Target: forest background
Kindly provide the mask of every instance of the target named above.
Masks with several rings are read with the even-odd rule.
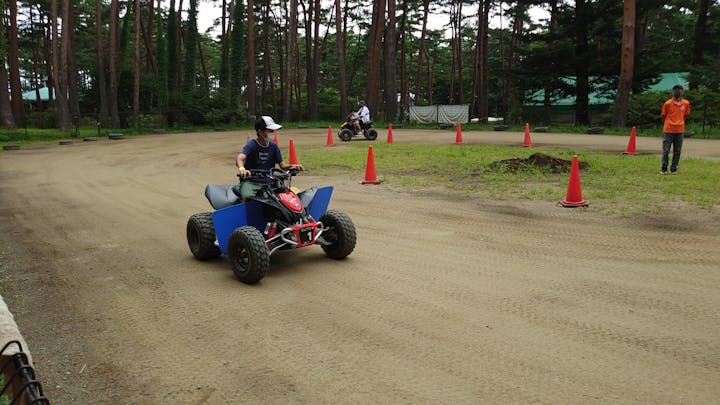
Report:
[[[693,120],[714,128],[720,121],[720,6],[715,0],[535,1],[485,1],[441,0],[360,2],[355,0],[211,1],[219,12],[212,30],[198,32],[198,0],[42,0],[22,1],[0,0],[3,12],[0,27],[0,80],[8,84],[0,87],[0,123],[3,128],[55,128],[66,132],[75,124],[85,123],[105,128],[163,128],[192,125],[238,125],[250,123],[256,115],[269,114],[284,122],[341,120],[361,98],[367,102],[374,119],[385,122],[405,122],[410,105],[469,104],[470,117],[486,122],[489,117],[501,117],[508,123],[523,123],[532,115],[534,122],[551,124],[551,107],[558,98],[575,97],[574,125],[660,125],[659,108],[670,94],[645,92],[665,72],[688,72],[689,90],[686,95],[693,103]],[[591,115],[591,93],[615,99],[607,113]],[[535,6],[545,9],[548,17],[535,22],[528,11]],[[541,109],[528,106],[530,98],[540,90],[544,92]],[[441,14],[448,24],[434,30],[429,22]],[[489,23],[501,13],[507,24],[496,27]],[[22,93],[34,90],[36,97],[23,101]],[[46,86],[49,91],[45,98],[39,90]]]

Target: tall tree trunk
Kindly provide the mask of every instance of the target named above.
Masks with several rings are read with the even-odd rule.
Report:
[[[247,0],[247,25],[247,66],[248,70],[247,85],[248,107],[248,112],[251,117],[255,117],[257,113],[256,102],[257,86],[256,69],[255,46],[255,23],[254,19],[255,15],[255,8],[253,0]]]
[[[33,51],[32,63],[33,65],[33,85],[36,97],[35,104],[36,109],[41,112],[44,111],[44,105],[40,95],[40,89],[43,85],[40,77],[39,66],[40,52],[37,35],[33,35],[32,41]],[[30,17],[30,22],[33,32],[40,27],[42,27],[42,16],[39,17],[41,23],[39,25],[35,23],[34,16],[35,14],[31,12]],[[43,33],[43,39],[45,36]]]
[[[140,100],[140,51],[141,29],[141,15],[140,0],[134,0],[135,24],[134,51],[134,72],[133,95],[133,128],[139,128]]]
[[[12,129],[17,127],[13,116],[8,87],[5,85],[0,87],[0,119],[2,128]],[[0,83],[8,83],[8,77],[4,58],[0,58]],[[0,40],[5,40],[4,35],[0,35]],[[3,24],[0,21],[0,26]]]
[[[451,74],[450,83],[449,104],[463,103],[462,67],[462,10],[463,0],[458,0],[453,2],[451,15],[452,39],[452,51]]]
[[[427,27],[429,11],[429,0],[423,0],[423,7],[422,28],[420,38],[419,48],[417,60],[417,67],[414,90],[415,88],[415,101],[417,102],[422,99],[422,79],[424,75],[423,65],[426,54],[426,43]]]
[[[103,30],[102,15],[102,0],[96,0],[96,46],[97,68],[98,73],[96,87],[99,97],[99,107],[97,119],[104,126],[108,124],[109,114],[105,73],[104,60]]]
[[[184,58],[183,48],[185,39],[183,33],[182,8],[183,10],[183,0],[179,0],[178,5],[176,16],[176,24],[175,26],[177,31],[176,34],[176,56],[177,54],[176,63],[177,63],[176,70],[176,86],[179,90],[182,88],[184,73],[183,68]]]
[[[366,104],[370,111],[372,116],[377,114],[381,110],[378,105],[380,101],[380,76],[382,61],[383,37],[385,22],[385,11],[386,1],[380,1],[378,2],[373,2],[372,19],[368,44],[367,73],[366,94],[365,98]]]
[[[195,89],[196,83],[196,72],[197,50],[198,35],[197,28],[197,0],[189,0],[190,6],[188,14],[187,24],[185,28],[185,37],[183,61],[183,73],[182,88],[185,93],[190,93]]]
[[[119,27],[119,0],[111,0],[110,18],[109,62],[109,100],[111,123],[112,128],[120,128],[120,120],[118,108],[118,89],[117,66],[118,47],[119,41],[118,35]]]
[[[154,22],[155,18],[154,5],[154,0],[148,0],[148,20],[147,29],[143,31],[143,36],[146,46],[146,73],[152,73],[157,76],[158,70],[155,60],[155,53],[152,40],[154,37]]]
[[[63,29],[62,46],[60,46],[59,30],[57,24],[58,21],[57,0],[51,2],[51,18],[54,22],[53,24],[54,36],[53,51],[55,55],[53,59],[53,63],[56,73],[56,88],[58,116],[58,126],[61,131],[66,131],[69,123],[69,116],[67,100],[67,66],[68,60],[67,47],[66,43],[69,39],[65,30],[65,23],[63,23]],[[63,0],[63,9],[66,9],[66,4],[69,0]],[[60,58],[58,61],[58,52]],[[63,21],[67,20],[63,17]]]
[[[203,72],[203,77],[204,81],[203,92],[205,96],[209,96],[210,92],[210,81],[209,72],[205,55],[202,44],[202,41],[198,40],[197,42],[198,50],[198,54],[201,64]]]
[[[584,0],[576,0],[575,21],[575,32],[576,36],[575,55],[576,93],[576,101],[575,124],[581,126],[590,124],[589,107],[589,65],[588,26],[591,18],[590,5]]]
[[[67,53],[67,58],[68,62],[67,69],[68,107],[69,118],[80,115],[80,99],[78,86],[79,80],[78,70],[76,66],[76,62],[77,58],[75,46],[75,1],[68,1],[65,14],[67,22],[66,29],[63,34],[64,39],[67,32],[68,37],[67,42],[67,49],[63,51]]]
[[[19,41],[17,21],[17,2],[12,0],[8,0],[10,12],[10,23],[8,35],[8,54],[11,100],[11,104],[14,118],[16,125],[23,126],[25,121],[25,117],[22,96],[22,89],[20,81],[19,54],[18,39]]]
[[[166,33],[164,26],[164,21],[162,17],[158,17],[157,31],[153,36],[156,41],[155,47],[156,51],[158,72],[157,71],[158,91],[158,98],[160,110],[166,119],[169,109],[169,102],[168,95],[169,91],[168,86],[168,70],[169,66],[168,61],[168,51]],[[157,0],[158,2],[157,6],[158,14],[162,14],[162,0]]]
[[[635,54],[634,50],[635,40],[635,30],[636,4],[635,0],[624,0],[623,15],[623,27],[620,77],[616,96],[612,122],[614,127],[625,127],[626,123],[630,91],[632,84],[634,69],[634,62]]]
[[[341,18],[341,0],[335,0],[336,25],[338,68],[338,87],[340,91],[341,117],[345,117],[349,114],[348,105],[348,96],[346,78],[345,42],[345,36],[346,34],[343,29]]]
[[[488,115],[488,52],[488,39],[489,13],[492,1],[488,0],[484,0],[479,2],[478,19],[478,28],[474,61],[471,106],[470,110],[483,122],[487,122]]]
[[[145,73],[157,75],[157,68],[153,51],[152,40],[152,32],[148,29],[144,29],[144,21],[142,17],[142,13],[140,13],[140,18],[139,23],[140,29],[142,33],[143,42],[146,50],[145,55]],[[149,5],[150,5],[149,16],[149,27],[153,26],[152,7],[153,2],[154,1],[150,0]]]
[[[408,16],[408,0],[402,0],[402,17],[400,25],[399,39],[400,53],[400,77],[401,109],[399,116],[399,119],[402,123],[406,118],[406,114],[409,109],[409,97],[410,99],[409,90],[409,85],[407,75],[407,54],[406,31]]]
[[[167,28],[167,79],[166,84],[168,91],[168,104],[166,117],[168,126],[173,127],[177,119],[178,91],[178,53],[178,20],[175,9],[175,0],[171,0],[168,13]]]
[[[0,126],[3,128],[16,128],[16,123],[14,118],[7,84],[8,82],[8,76],[6,66],[7,55],[2,50],[4,49],[0,46],[0,85],[0,111]],[[0,44],[6,43],[7,38],[4,18],[0,18]],[[2,5],[2,1],[0,1],[0,5]]]
[[[397,71],[396,52],[397,45],[396,40],[396,4],[395,0],[387,0],[387,23],[385,31],[384,50],[384,105],[385,117],[388,122],[392,122],[395,118],[397,113],[397,99],[396,76]]]
[[[550,1],[550,18],[548,32],[551,38],[547,46],[551,53],[556,49],[556,41],[555,37],[557,29],[558,5],[558,0]],[[544,87],[544,91],[543,104],[546,116],[549,125],[551,120],[552,86],[549,82]],[[555,65],[551,65],[550,70],[553,73]],[[554,58],[550,64],[555,64]]]
[[[708,41],[706,38],[708,12],[709,10],[710,0],[699,0],[697,7],[697,20],[695,30],[695,38],[691,62],[691,66],[701,65],[703,62],[703,54]],[[690,88],[694,88],[698,85],[694,81],[690,84]]]
[[[52,19],[48,14],[48,20],[46,23],[45,36],[43,46],[45,67],[47,78],[46,86],[48,89],[48,106],[51,108],[55,108],[55,96],[54,92],[55,86],[55,69],[53,56],[54,54],[53,48],[54,40],[53,36],[54,30],[52,27]]]
[[[293,66],[296,60],[295,51],[297,48],[297,31],[298,25],[297,21],[298,5],[298,0],[290,0],[289,19],[289,26],[286,32],[286,53],[283,92],[282,100],[283,102],[283,121],[288,122],[292,120],[292,101],[293,79]]]
[[[309,67],[307,80],[308,90],[308,119],[313,121],[317,120],[318,112],[318,89],[320,54],[320,33],[319,35],[321,9],[320,0],[311,0],[311,22],[312,32],[308,31],[307,39],[309,45],[307,54],[307,58]]]

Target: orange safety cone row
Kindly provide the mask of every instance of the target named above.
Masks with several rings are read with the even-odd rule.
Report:
[[[293,166],[298,165],[299,165],[298,159],[295,151],[294,142],[292,138],[290,138],[289,141],[289,149],[290,159],[289,164]]]
[[[392,127],[392,123],[390,123],[388,129],[387,143],[389,144],[393,144],[393,138]]]
[[[373,149],[371,144],[368,149],[367,165],[366,168],[365,179],[360,181],[359,183],[364,185],[371,184],[379,184],[384,181],[378,179],[376,174],[374,160]]]
[[[279,144],[278,140],[277,131],[275,130],[273,130],[274,134],[273,141],[277,146]]]
[[[633,126],[631,132],[630,137],[626,151],[621,154],[636,155],[636,128],[637,127]]]
[[[328,128],[326,144],[326,147],[330,147],[335,146],[333,142],[332,134],[332,130],[330,125],[329,124]]]
[[[529,124],[530,123],[526,123],[525,130],[524,138],[523,147],[532,147],[532,143],[530,135]]]
[[[461,123],[458,122],[457,124],[456,135],[456,139],[455,143],[456,145],[460,145],[463,144],[462,135]]]
[[[572,159],[571,168],[568,185],[566,196],[564,200],[558,203],[563,207],[569,208],[582,207],[589,207],[589,202],[583,199],[582,194],[579,173],[579,165],[577,155],[574,155]]]

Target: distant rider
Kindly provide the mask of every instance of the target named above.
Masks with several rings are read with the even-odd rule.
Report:
[[[356,114],[356,119],[354,120],[354,124],[356,132],[362,130],[360,122],[361,120],[365,125],[371,121],[370,116],[370,112],[364,101],[360,100],[358,104],[359,108]]]
[[[255,122],[255,127],[257,138],[249,140],[237,157],[236,162],[239,178],[244,179],[251,176],[251,170],[265,170],[269,171],[275,168],[276,164],[283,170],[287,170],[294,167],[300,170],[304,170],[303,165],[290,165],[284,162],[282,156],[280,149],[275,143],[270,141],[269,137],[274,131],[282,128],[282,126],[275,123],[273,119],[269,116],[261,116]],[[250,180],[242,182],[240,186],[241,199],[244,199],[249,196],[254,196],[267,182]]]

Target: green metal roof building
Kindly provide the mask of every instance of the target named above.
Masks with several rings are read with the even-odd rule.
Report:
[[[589,95],[589,108],[592,123],[602,121],[603,116],[608,114],[611,106],[614,102],[615,91],[605,91],[591,90],[598,87],[598,77],[589,77],[591,91]],[[564,97],[551,99],[550,113],[550,122],[574,124],[576,97],[572,95]],[[673,72],[669,73],[661,73],[658,82],[650,86],[645,92],[671,92],[674,85],[679,84],[688,90],[688,72]],[[524,107],[530,117],[548,114],[544,102],[545,90],[539,90],[528,97]],[[559,79],[572,88],[575,84],[575,77],[566,76]]]

